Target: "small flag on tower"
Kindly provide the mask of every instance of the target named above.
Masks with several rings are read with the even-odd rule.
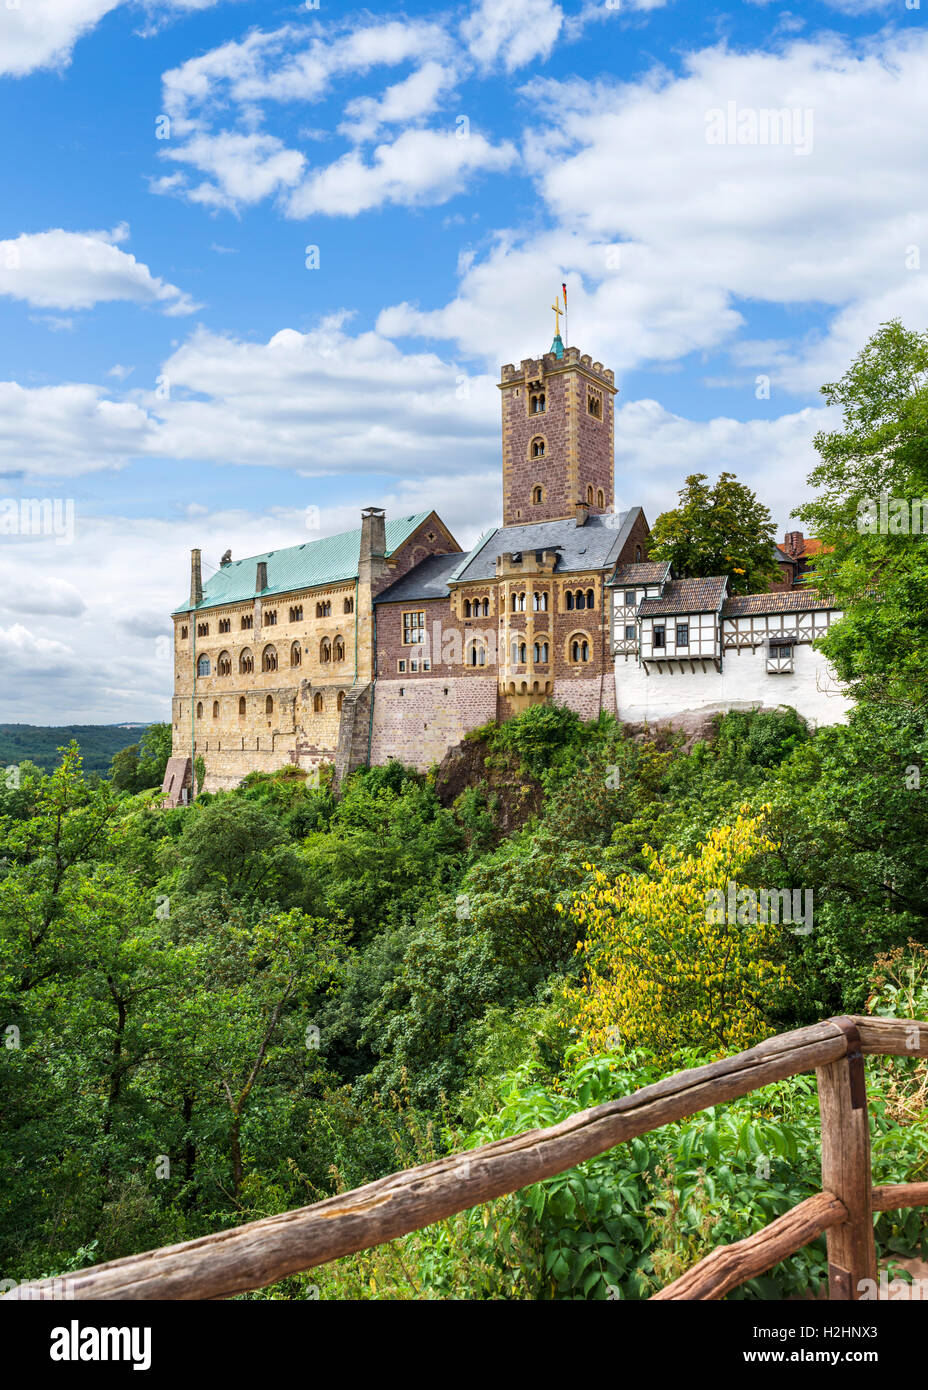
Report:
[[[566,283],[562,283],[562,287],[564,307],[566,312],[567,306],[567,292]]]

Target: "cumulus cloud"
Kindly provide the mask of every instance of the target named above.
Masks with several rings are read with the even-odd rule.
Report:
[[[473,12],[461,25],[461,33],[473,57],[486,68],[499,61],[510,72],[537,58],[548,58],[564,22],[563,10],[552,0],[480,0]]]
[[[327,167],[313,173],[290,197],[287,204],[288,216],[300,218],[316,214],[351,216],[385,204],[412,205],[441,203],[463,190],[475,173],[503,172],[517,160],[516,150],[507,140],[495,146],[482,135],[462,130],[464,138],[456,131],[407,129],[394,142],[377,146],[369,162],[355,150]]]
[[[78,40],[93,29],[108,14],[127,0],[20,0],[20,4],[0,6],[0,75],[22,76],[38,69],[66,66],[70,61],[73,49]],[[218,0],[150,0],[146,8],[152,12],[192,11],[210,8]]]
[[[518,338],[507,355],[529,355],[547,332],[548,314],[537,290],[537,265],[547,264],[571,285],[571,334],[620,371],[647,362],[675,362],[688,353],[725,350],[745,327],[748,305],[804,305],[832,313],[830,329],[801,338],[770,366],[773,381],[794,392],[808,392],[833,373],[890,312],[920,324],[928,313],[928,281],[918,271],[928,210],[920,134],[928,122],[928,37],[915,30],[852,47],[832,37],[791,44],[777,52],[743,52],[718,46],[689,55],[680,76],[655,71],[632,83],[533,82],[523,90],[533,109],[557,111],[557,124],[534,123],[525,139],[525,152],[552,229],[540,237],[515,228],[501,232],[487,249],[462,261],[459,293],[441,307],[398,304],[380,314],[379,332],[449,339],[467,353],[493,355],[515,327]],[[738,113],[789,112],[791,138],[758,143],[710,143],[709,128],[738,131]],[[767,131],[786,133],[786,124],[773,123]]]
[[[181,289],[153,275],[147,266],[119,247],[130,235],[125,223],[110,231],[69,232],[59,228],[37,233],[23,233],[15,238],[0,241],[0,293],[41,308],[88,309],[101,302],[121,300],[159,307],[165,313],[173,316],[190,314],[199,307]]]

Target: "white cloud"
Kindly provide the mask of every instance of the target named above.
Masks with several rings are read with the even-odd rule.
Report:
[[[928,315],[928,278],[905,267],[911,248],[927,255],[928,187],[924,178],[921,133],[928,124],[928,37],[914,30],[851,48],[831,36],[769,52],[735,52],[719,46],[689,56],[681,76],[656,71],[633,83],[534,82],[524,89],[534,111],[556,111],[556,121],[533,124],[525,140],[526,157],[547,211],[548,233],[500,232],[487,250],[461,260],[459,293],[443,307],[400,304],[381,313],[377,327],[384,335],[413,334],[450,341],[489,360],[534,354],[550,333],[547,297],[539,294],[538,265],[547,265],[552,283],[568,279],[572,337],[620,372],[646,362],[672,363],[691,353],[726,349],[745,325],[749,305],[804,306],[833,313],[830,331],[803,339],[771,366],[774,383],[806,393],[841,367],[890,311],[920,325]],[[727,112],[730,101],[738,111],[797,109],[804,114],[796,133],[807,154],[785,144],[712,144],[707,141],[707,112]]]
[[[430,60],[399,83],[387,87],[380,97],[360,97],[348,102],[345,108],[346,118],[339,127],[341,133],[358,142],[375,138],[384,124],[404,124],[420,119],[435,110],[440,100],[457,81],[458,75],[456,69]]]
[[[124,223],[112,231],[69,232],[60,228],[38,233],[24,233],[16,238],[0,241],[0,293],[41,308],[86,309],[102,302],[121,300],[158,306],[168,315],[186,315],[198,307],[183,291],[153,275],[147,266],[117,246],[128,237],[128,227]]]
[[[564,15],[560,6],[551,0],[480,0],[473,12],[461,25],[461,33],[474,59],[485,68],[500,62],[509,73],[537,58],[548,58],[564,23]]]
[[[38,69],[66,66],[70,61],[73,49],[78,40],[93,29],[108,14],[119,7],[126,0],[18,0],[17,4],[5,3],[0,6],[0,75],[22,76]],[[210,8],[218,0],[152,0],[147,9],[192,11]]]
[[[108,400],[98,386],[80,383],[31,388],[9,381],[0,383],[0,472],[15,474],[25,470],[29,477],[72,476],[124,465],[130,458],[144,452],[153,424],[143,408],[131,401]]]
[[[288,216],[302,218],[317,213],[333,216],[353,216],[384,204],[417,205],[440,203],[461,192],[475,173],[506,171],[518,159],[515,149],[507,140],[495,146],[483,136],[472,132],[459,139],[457,132],[407,129],[393,143],[377,145],[369,163],[355,150],[325,168],[315,172],[291,194],[287,204]]]
[[[282,188],[290,188],[299,181],[305,164],[304,156],[298,151],[287,149],[279,139],[267,134],[224,131],[216,134],[198,134],[191,137],[182,148],[164,150],[165,157],[183,161],[212,176],[215,182],[206,181],[193,187],[185,180],[174,183],[170,178],[155,183],[155,191],[170,191],[181,185],[188,199],[205,205],[233,209],[240,204],[249,205],[260,201]]]

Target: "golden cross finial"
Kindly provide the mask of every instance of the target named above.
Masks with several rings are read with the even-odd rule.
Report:
[[[556,316],[556,336],[559,336],[559,318],[561,313],[566,311],[560,307],[560,297],[556,296],[555,302],[551,307]]]

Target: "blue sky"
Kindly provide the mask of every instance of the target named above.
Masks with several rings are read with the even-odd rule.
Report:
[[[47,498],[74,505],[67,536],[0,534],[1,719],[52,722],[166,717],[171,687],[167,615],[186,590],[189,547],[202,546],[208,573],[228,546],[237,557],[355,526],[360,506],[378,502],[396,514],[434,505],[464,545],[499,518],[498,367],[549,346],[552,297],[565,277],[570,288],[570,340],[617,371],[617,505],[642,504],[653,521],[690,472],[731,469],[753,485],[783,525],[805,495],[814,433],[831,422],[817,387],[838,374],[879,323],[894,314],[922,327],[926,296],[920,264],[928,207],[924,133],[928,128],[928,1],[702,5],[689,0],[482,0],[448,8],[419,2],[385,12],[320,1],[319,8],[243,0],[0,0],[0,466],[3,498]]]

